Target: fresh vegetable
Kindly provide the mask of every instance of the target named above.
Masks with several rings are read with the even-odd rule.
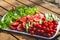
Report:
[[[20,30],[20,31],[23,31],[29,33],[33,35],[34,34],[43,36],[48,37],[48,38],[52,36],[56,33],[56,30],[57,30],[57,25],[58,25],[58,23],[57,20],[54,19],[53,17],[52,20],[49,19],[49,17],[46,17],[46,15],[40,14],[40,12],[36,12],[34,15],[27,15],[27,16],[24,16],[22,18],[17,19],[15,23],[14,22],[11,25],[13,25],[15,28],[12,27],[11,29],[18,30],[19,31]],[[51,17],[51,14],[46,14]],[[47,18],[48,18],[48,21]],[[16,25],[14,26],[14,25]],[[17,26],[15,27],[15,26]],[[16,28],[17,27],[17,29]],[[24,29],[24,30],[23,29]]]
[[[22,21],[24,21],[25,18],[23,16],[26,16],[30,14],[30,15],[34,15],[36,11],[37,12],[38,11],[38,7],[33,7],[33,8],[30,8],[26,6],[18,6],[16,9],[16,10],[13,10],[14,9],[10,10],[6,13],[6,15],[4,16],[4,19],[2,24],[4,24],[3,26],[1,26],[1,24],[0,24],[0,29],[2,27],[3,28],[4,25],[6,25],[6,28],[8,28],[12,22],[16,21],[16,20],[19,21],[19,20],[16,19],[22,18],[21,17],[23,17],[22,19],[23,19]],[[1,22],[0,22],[1,23]]]
[[[31,7],[33,8],[24,6],[20,6],[15,9],[17,10],[12,10],[8,11],[6,15],[4,16],[4,20],[0,20],[0,28],[2,28],[14,30],[21,32],[25,32],[29,33],[33,35],[36,34],[34,35],[39,35],[44,36],[49,38],[49,37],[53,36],[56,32],[58,23],[58,19],[57,16],[54,15],[49,13],[50,14],[41,14],[38,9],[37,7]]]

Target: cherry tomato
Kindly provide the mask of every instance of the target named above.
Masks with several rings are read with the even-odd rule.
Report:
[[[36,27],[37,25],[38,24],[33,24],[33,27]]]
[[[43,30],[46,30],[46,28],[47,27],[43,26]]]
[[[43,21],[42,24],[45,24],[46,22],[47,21]]]
[[[53,25],[50,25],[49,28],[52,29],[53,27]]]
[[[57,30],[53,30],[54,34],[56,31]]]
[[[53,28],[56,28],[58,26],[56,25],[55,24]]]
[[[33,30],[36,31],[36,28],[34,26]]]
[[[54,32],[50,32],[52,36],[54,33]]]
[[[58,25],[58,22],[54,22],[54,24]]]
[[[37,23],[32,25],[34,26],[32,27],[36,27],[40,25]]]
[[[50,29],[48,28],[46,28],[46,32],[50,32]]]
[[[43,24],[46,26],[47,27],[48,26],[47,22]]]
[[[39,33],[41,33],[41,30],[39,29],[36,31]]]
[[[43,20],[44,21],[45,21],[45,17],[41,19]]]
[[[51,21],[54,22],[56,22],[56,20]]]
[[[48,32],[47,37],[51,37],[51,33],[50,35]]]
[[[50,32],[54,31],[52,30],[54,29],[50,29]]]
[[[52,22],[57,25],[58,25],[58,22],[55,20],[52,21]]]
[[[33,30],[32,27],[30,27],[28,28],[29,32]]]
[[[42,28],[42,25],[41,24],[37,24],[38,29],[39,28]]]
[[[44,33],[44,30],[41,30],[41,33]]]
[[[52,21],[48,21],[48,25],[51,25]]]
[[[29,32],[33,35],[35,32],[33,31]]]

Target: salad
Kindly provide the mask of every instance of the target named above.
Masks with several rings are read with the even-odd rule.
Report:
[[[31,7],[33,8],[24,6],[19,6],[15,9],[17,10],[12,10],[8,11],[6,15],[4,16],[4,20],[0,20],[0,28],[8,29],[15,30],[20,32],[24,32],[28,33],[32,35],[38,35],[46,37],[48,37],[48,38],[53,36],[56,32],[58,23],[58,19],[57,16],[54,15],[50,13],[46,14],[47,13],[44,14],[40,13],[38,7]]]

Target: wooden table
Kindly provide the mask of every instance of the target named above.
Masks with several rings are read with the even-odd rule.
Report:
[[[13,8],[11,7],[16,7],[20,5],[22,6],[23,5],[30,6],[28,7],[38,6],[40,10],[40,12],[45,13],[52,13],[56,15],[60,18],[60,8],[59,8],[56,6],[48,5],[51,3],[41,3],[41,1],[39,0],[35,1],[37,0],[0,0],[0,20],[4,14],[9,10]],[[33,37],[28,36],[20,34],[9,32],[1,30],[0,31],[0,40],[38,40],[38,39]],[[60,33],[58,33],[58,35],[52,40],[58,40],[56,39],[60,40]],[[40,40],[45,40],[40,38],[39,39]]]

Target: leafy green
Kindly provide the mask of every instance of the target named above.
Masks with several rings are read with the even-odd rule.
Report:
[[[5,16],[4,14],[4,20],[2,22],[0,19],[0,28],[7,28],[5,29],[9,28],[8,25],[9,27],[11,23],[15,21],[17,21],[15,20],[24,16],[26,16],[30,14],[31,15],[36,14],[34,13],[38,11],[38,7],[35,7],[31,8],[30,6],[30,8],[26,6],[19,6],[15,9],[17,10],[9,10],[6,14]],[[27,28],[28,28],[28,27],[27,26]]]
[[[0,21],[0,28],[8,29],[7,25],[1,20]]]

